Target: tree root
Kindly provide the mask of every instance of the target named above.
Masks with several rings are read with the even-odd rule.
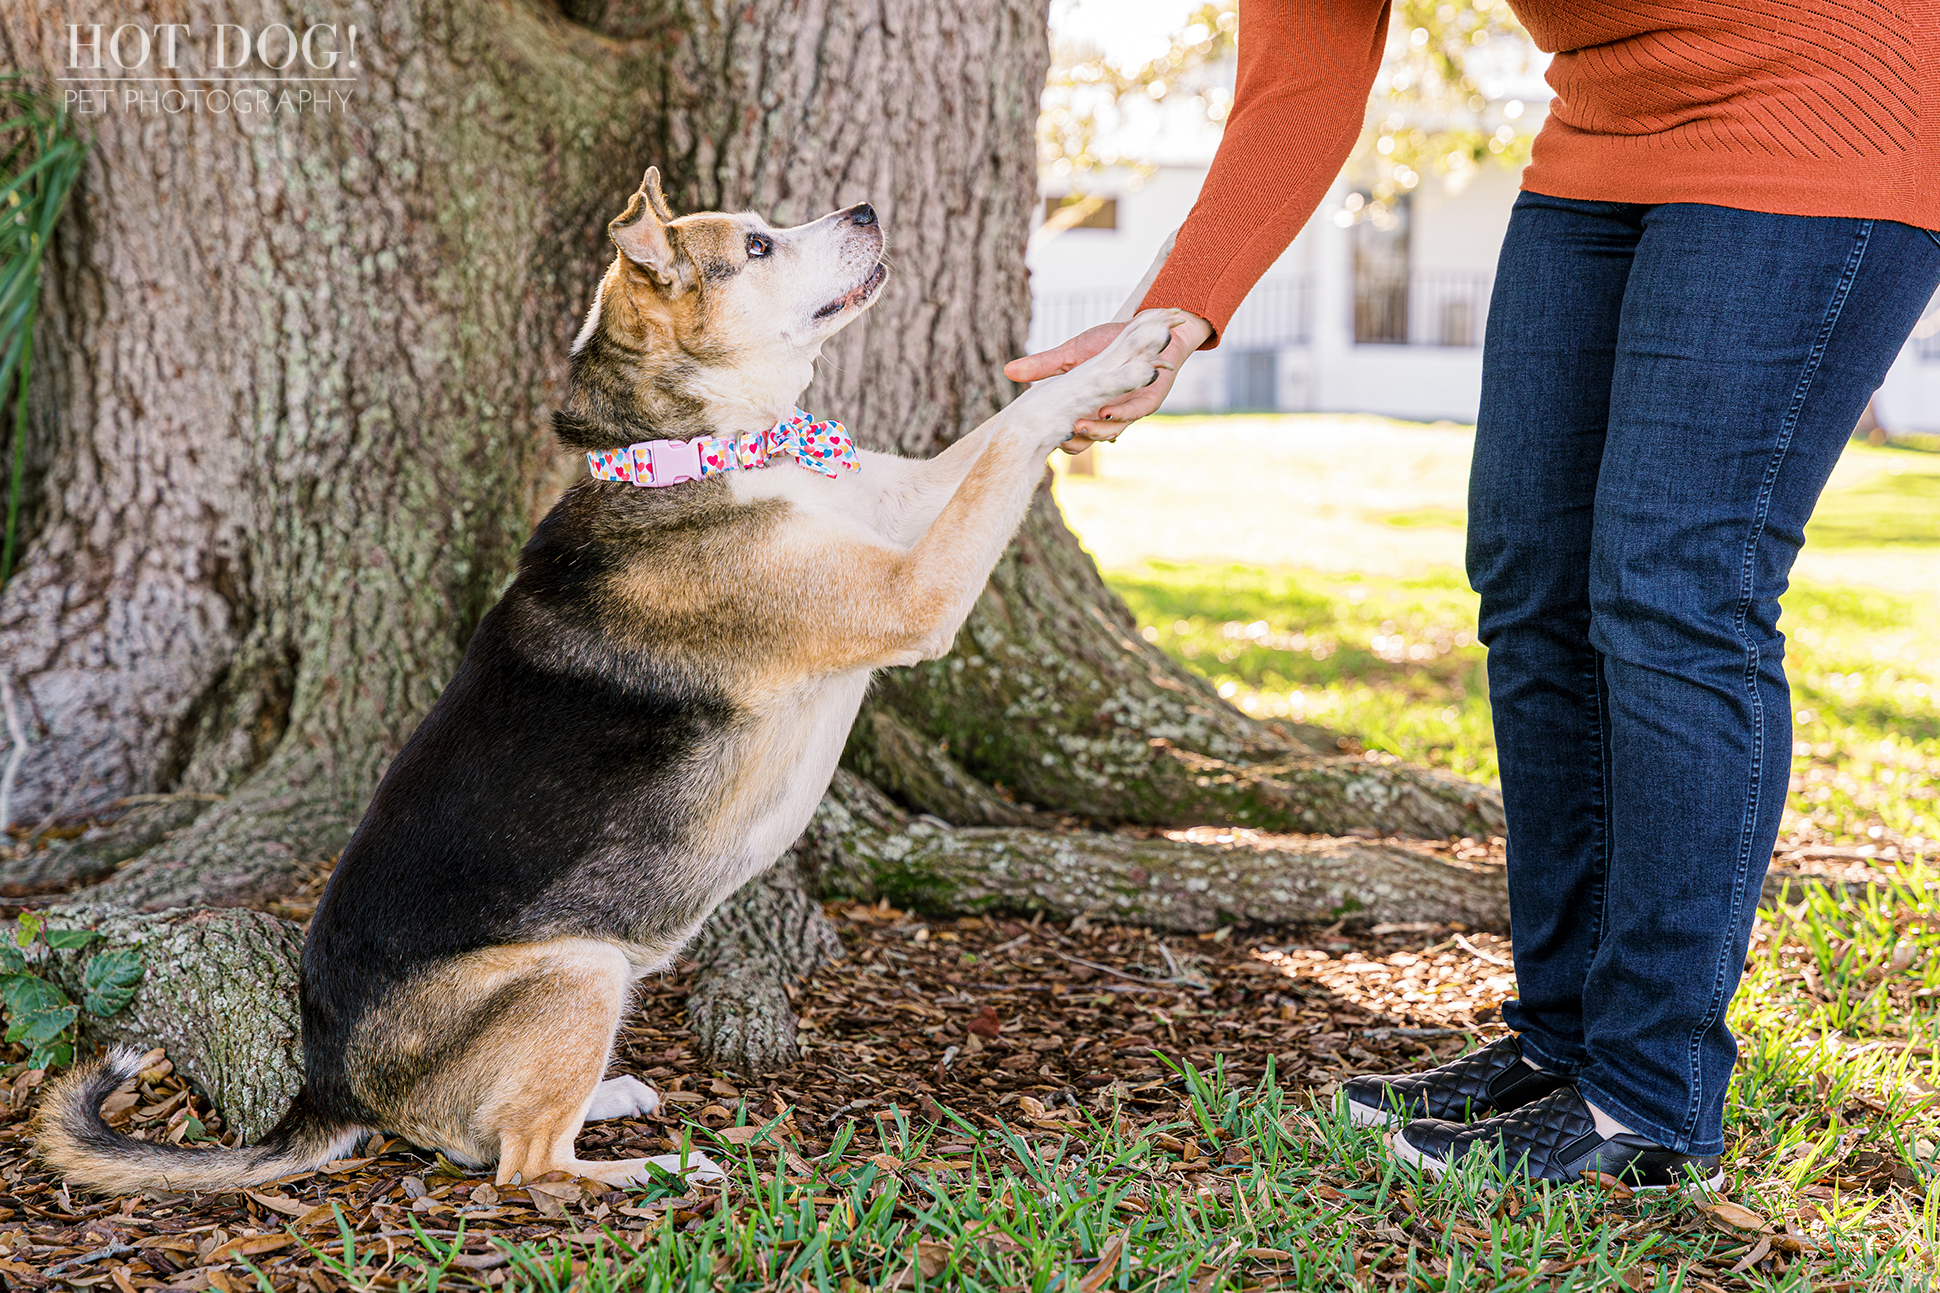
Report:
[[[74,902],[144,912],[193,907],[261,906],[298,887],[308,867],[333,857],[347,842],[368,791],[332,793],[340,787],[320,769],[311,769],[309,776],[271,764],[185,829],[166,837],[107,878],[73,894]]]
[[[0,896],[18,897],[61,892],[105,879],[122,863],[159,844],[175,832],[190,826],[210,805],[210,797],[194,795],[136,796],[148,802],[135,803],[123,816],[76,839],[52,843],[0,863]]]
[[[1091,832],[1053,832],[1007,828],[955,828],[934,818],[910,816],[861,779],[840,772],[805,838],[824,893],[886,899],[936,913],[1041,912],[1060,918],[1099,918],[1162,929],[1203,932],[1231,922],[1266,924],[1326,923],[1349,917],[1371,921],[1437,921],[1503,929],[1509,912],[1502,870],[1361,840],[1209,844]]]
[[[891,710],[868,704],[857,718],[843,755],[843,765],[906,806],[965,826],[1020,826],[1032,824],[1039,816],[1033,808],[1008,801],[962,768],[948,753],[946,747],[914,730]]]
[[[841,952],[839,938],[817,902],[806,890],[794,849],[773,868],[747,883],[713,913],[686,954],[700,965],[686,1009],[701,1053],[712,1064],[749,1073],[782,1068],[800,1057],[790,989]]]
[[[83,949],[51,950],[36,944],[34,969],[79,1002],[84,998],[83,973],[88,960],[105,949],[132,949],[140,954],[146,971],[131,1004],[107,1019],[80,1015],[82,1045],[162,1046],[171,1061],[247,1140],[261,1136],[282,1116],[302,1083],[297,974],[303,937],[298,925],[266,914],[242,909],[182,911],[140,916],[92,905],[62,905],[45,912],[50,928],[94,930],[102,938]]]
[[[947,656],[937,662],[884,672],[847,755],[847,764],[909,808],[964,825],[1042,825],[1031,813],[1068,814],[1096,823],[1181,826],[1229,822],[1265,831],[1344,835],[1360,831],[1424,838],[1501,834],[1504,820],[1498,792],[1434,770],[1344,756],[1323,731],[1260,724],[1222,699],[1211,684],[1145,641],[1062,520],[1044,489]],[[894,727],[869,719],[873,713],[890,714]]]

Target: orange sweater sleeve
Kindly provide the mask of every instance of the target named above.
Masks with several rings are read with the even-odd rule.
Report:
[[[1215,345],[1244,296],[1299,233],[1344,164],[1362,127],[1366,101],[1383,54],[1392,0],[1241,0],[1237,76],[1233,109],[1198,199],[1180,230],[1171,254],[1140,307],[1179,307],[1213,323]]]

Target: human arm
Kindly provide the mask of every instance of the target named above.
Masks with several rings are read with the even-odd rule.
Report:
[[[1198,199],[1142,294],[1124,312],[1169,305],[1199,317],[1204,329],[1176,329],[1157,382],[1079,421],[1077,447],[1115,435],[1123,424],[1156,409],[1176,377],[1178,364],[1193,350],[1213,345],[1248,291],[1299,233],[1344,164],[1361,127],[1367,95],[1381,61],[1389,17],[1389,0],[1250,0],[1242,7],[1235,104]],[[1050,350],[1011,361],[1005,372],[1014,380],[1030,382],[1066,370],[1103,348],[1123,325],[1114,322],[1090,330]]]

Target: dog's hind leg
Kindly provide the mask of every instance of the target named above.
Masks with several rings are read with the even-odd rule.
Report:
[[[522,959],[497,996],[503,1008],[471,1049],[464,1067],[485,1080],[482,1103],[470,1120],[479,1141],[497,1140],[497,1183],[528,1181],[555,1170],[619,1185],[649,1177],[647,1160],[589,1161],[576,1158],[575,1141],[589,1113],[607,1117],[650,1111],[659,1101],[651,1089],[631,1078],[603,1082],[615,1035],[629,999],[632,977],[628,960],[618,948],[594,940],[566,939],[520,947],[492,949],[493,960]]]

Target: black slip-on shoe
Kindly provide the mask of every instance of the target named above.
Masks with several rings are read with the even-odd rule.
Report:
[[[1412,1122],[1390,1138],[1397,1157],[1437,1177],[1471,1151],[1498,1156],[1501,1170],[1512,1175],[1556,1183],[1577,1183],[1586,1173],[1604,1173],[1639,1192],[1681,1189],[1719,1190],[1726,1180],[1719,1155],[1680,1154],[1629,1132],[1606,1138],[1597,1132],[1592,1112],[1573,1084],[1504,1114],[1470,1124],[1434,1119]]]
[[[1510,1111],[1570,1084],[1569,1078],[1535,1069],[1523,1062],[1518,1037],[1511,1036],[1460,1058],[1421,1073],[1402,1075],[1364,1075],[1345,1083],[1351,1122],[1361,1126],[1401,1126],[1420,1119],[1441,1119],[1464,1123]]]

